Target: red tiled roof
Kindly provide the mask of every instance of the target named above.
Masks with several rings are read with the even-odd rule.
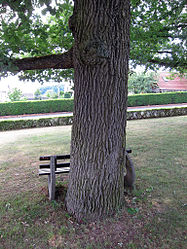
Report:
[[[158,85],[160,89],[173,90],[187,90],[187,79],[185,78],[176,77],[171,79],[166,78],[169,76],[171,76],[171,73],[165,72],[163,72],[159,74],[159,76]]]

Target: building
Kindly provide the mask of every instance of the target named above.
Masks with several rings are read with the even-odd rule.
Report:
[[[25,98],[27,100],[34,100],[35,98],[34,93],[28,93],[30,92],[26,93],[27,92],[23,93],[23,98]]]
[[[162,72],[159,74],[158,85],[160,92],[164,92],[181,91],[187,91],[187,79],[183,77],[184,78],[182,78],[178,76],[173,76],[172,78],[172,74],[168,72]]]

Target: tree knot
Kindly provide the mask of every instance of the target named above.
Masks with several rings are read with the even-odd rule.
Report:
[[[80,61],[84,64],[91,65],[101,64],[109,58],[109,51],[105,42],[97,38],[93,38],[82,42],[79,46],[79,57]]]

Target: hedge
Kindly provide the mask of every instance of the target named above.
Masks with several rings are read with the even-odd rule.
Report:
[[[72,125],[73,120],[73,116],[67,116],[65,117],[53,117],[49,118],[31,119],[10,120],[8,120],[0,121],[0,131],[16,130],[20,129],[37,128],[44,127],[57,126],[68,125]]]
[[[143,94],[129,95],[128,98],[128,105],[129,107],[138,106],[157,105],[172,104],[183,103],[187,103],[187,91],[185,92],[175,92],[157,93],[151,93]]]
[[[58,99],[54,100],[47,100],[21,101],[4,103],[0,103],[0,116],[16,115],[29,114],[45,113],[62,112],[71,112],[73,111],[74,101],[73,99]]]
[[[24,119],[10,120],[6,120],[0,121],[0,131],[14,130],[21,129],[35,128],[44,127],[68,125],[72,125],[73,121],[73,116],[71,115],[72,116],[67,115],[67,116],[43,118]],[[127,115],[127,120],[132,120],[143,119],[152,118],[169,117],[176,116],[187,115],[187,107],[176,107],[178,108],[172,107],[168,108],[162,108],[154,109],[140,110],[134,111],[128,110]]]
[[[4,103],[0,103],[0,116],[13,115],[32,114],[43,113],[66,112],[73,112],[74,100],[72,99],[58,99],[54,100],[50,100],[26,101],[12,102]],[[132,95],[128,96],[128,106],[131,107],[135,106],[158,105],[170,104],[183,103],[187,103],[187,92],[166,92],[168,93],[146,94],[140,94]]]

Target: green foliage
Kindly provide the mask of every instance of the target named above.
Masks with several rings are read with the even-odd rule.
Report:
[[[27,119],[11,119],[0,121],[0,131],[4,131],[21,129],[36,128],[44,127],[59,126],[72,125],[74,116],[70,113],[69,115],[54,117],[46,117]],[[149,119],[154,118],[172,117],[175,116],[183,116],[187,115],[187,107],[176,107],[178,108],[168,107],[166,108],[162,107],[164,108],[151,109],[139,110],[128,110],[127,115],[127,120]],[[150,193],[152,191],[151,188],[146,188],[146,192]]]
[[[57,99],[55,100],[47,100],[25,101],[4,103],[0,103],[0,116],[9,115],[14,115],[31,114],[44,113],[63,112],[72,112],[73,110],[74,103],[73,99]]]
[[[138,213],[139,211],[139,209],[137,208],[128,208],[127,211],[129,214],[134,215]]]
[[[41,93],[39,89],[37,89],[34,94],[36,100],[41,100]]]
[[[71,93],[67,92],[65,93],[64,94],[64,98],[71,98]]]
[[[60,1],[56,0],[56,5],[52,7],[50,6],[51,2],[46,0],[42,1],[30,1],[26,0],[22,1],[17,0],[14,4],[10,4],[11,1],[7,1],[7,5],[3,5],[0,0],[0,9],[2,4],[4,9],[4,15],[2,12],[2,21],[0,25],[0,68],[2,72],[1,76],[7,76],[6,71],[16,72],[16,68],[12,67],[11,59],[19,57],[20,58],[47,55],[61,53],[70,49],[73,42],[73,38],[68,26],[68,20],[72,13],[73,8],[70,0]],[[59,83],[63,79],[72,79],[73,70],[70,69],[66,70],[56,70],[51,69],[47,70],[27,71],[18,74],[21,80],[29,79],[33,81],[37,80],[42,83],[47,80],[52,79]],[[19,2],[21,2],[25,11],[21,12],[21,8]],[[34,9],[42,6],[42,11]],[[41,16],[46,15],[45,18]]]
[[[157,88],[157,84],[156,75],[152,73],[142,73],[140,74],[134,73],[129,77],[128,84],[128,89],[130,93],[138,94],[139,93],[148,93],[155,92],[153,91]]]
[[[64,95],[64,91],[60,91],[60,97],[63,97]]]
[[[65,112],[73,112],[74,104],[74,100],[72,99],[57,99],[55,100],[51,100],[29,101],[25,101],[4,103],[0,103],[0,116],[11,115],[33,114],[42,113]],[[134,106],[157,105],[162,104],[166,104],[185,103],[187,98],[187,92],[174,92],[170,93],[166,93],[148,94],[137,94],[128,96],[128,106],[130,107]]]
[[[47,90],[45,95],[46,95],[47,98],[52,99],[57,99],[58,98],[58,94],[52,90]]]
[[[21,90],[17,88],[13,88],[12,90],[8,92],[8,96],[10,100],[10,101],[14,102],[15,101],[20,101],[22,98],[23,94]]]
[[[128,96],[128,106],[130,107],[137,106],[156,105],[172,104],[181,103],[186,103],[187,97],[187,92],[167,92],[165,93],[157,93],[137,94]]]
[[[7,76],[8,71],[15,73],[17,69],[13,66],[12,59],[16,58],[31,57],[61,53],[70,49],[73,43],[73,38],[68,25],[69,18],[72,14],[73,8],[72,0],[56,0],[54,6],[54,1],[46,0],[35,0],[37,1],[25,0],[8,1],[0,0],[0,7],[1,20],[0,27],[0,66],[1,76]],[[131,48],[130,57],[131,61],[130,65],[134,67],[138,65],[143,65],[147,68],[156,69],[161,66],[169,68],[174,68],[184,73],[187,64],[185,55],[186,51],[186,38],[187,34],[186,23],[187,14],[185,10],[186,0],[177,0],[169,1],[131,0]],[[73,78],[73,69],[61,70],[50,69],[48,70],[26,71],[19,75],[20,79],[30,79],[33,81],[38,80],[41,82],[51,79],[60,82],[62,78],[69,79]]]
[[[130,54],[131,62],[133,66],[140,65],[145,65],[146,67],[154,70],[160,67],[160,65],[172,68],[176,68],[180,71],[184,72],[187,65],[186,59],[184,55],[186,52],[186,34],[187,36],[186,22],[187,14],[185,10],[186,6],[186,0],[177,1],[179,0],[169,1],[170,0],[162,1],[154,1],[146,0],[142,1],[136,0],[131,0],[131,50]]]

